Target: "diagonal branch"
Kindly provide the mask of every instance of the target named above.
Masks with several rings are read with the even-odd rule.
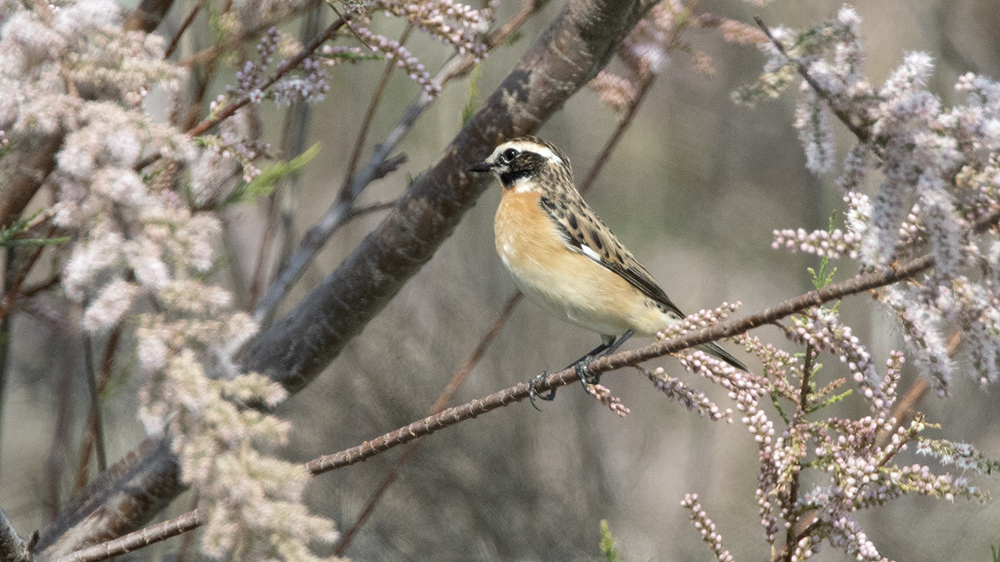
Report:
[[[283,63],[271,77],[266,80],[258,87],[261,91],[265,90],[298,66],[328,40],[334,37],[342,26],[346,23],[347,18],[341,17],[328,26],[326,30],[307,45],[293,57]],[[245,96],[237,100],[232,101],[214,114],[191,128],[187,133],[192,138],[203,134],[234,114],[237,110],[250,103],[250,96]]]
[[[37,531],[29,540],[25,540],[19,536],[4,512],[0,509],[0,560],[7,562],[29,562],[33,560],[32,549],[37,538]]]
[[[788,54],[784,46],[772,33],[761,17],[755,17],[754,20],[777,50],[794,66],[799,74],[820,98],[824,99],[833,114],[857,137],[860,142],[868,142],[872,137],[867,125],[861,125],[857,123],[858,118],[842,108],[841,106],[828,90],[818,83],[811,75],[806,65],[796,58]]]

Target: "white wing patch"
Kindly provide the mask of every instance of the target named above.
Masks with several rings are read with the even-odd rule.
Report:
[[[586,244],[581,244],[580,248],[584,255],[588,257],[599,264],[603,265],[601,256],[594,250]]]

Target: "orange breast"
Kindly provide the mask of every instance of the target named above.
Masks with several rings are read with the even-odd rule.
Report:
[[[580,253],[570,249],[564,241],[558,225],[539,205],[539,193],[531,191],[520,193],[508,189],[504,194],[495,218],[495,231],[497,252],[522,292],[535,303],[563,320],[603,335],[618,335],[630,329],[642,336],[652,335],[669,324],[670,320],[643,295],[623,278]]]

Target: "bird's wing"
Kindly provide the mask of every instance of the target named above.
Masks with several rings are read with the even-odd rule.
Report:
[[[575,197],[550,194],[540,197],[540,205],[559,226],[563,233],[566,244],[570,249],[581,253],[624,279],[644,295],[665,307],[682,318],[686,316],[670,300],[651,275],[618,240],[608,227],[590,208],[583,199],[574,193]]]

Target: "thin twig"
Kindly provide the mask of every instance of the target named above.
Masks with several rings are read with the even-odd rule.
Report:
[[[94,367],[93,344],[89,335],[83,334],[83,341],[85,370],[88,381],[92,424],[88,431],[92,432],[94,437],[93,442],[97,455],[97,464],[98,472],[104,472],[107,468],[107,456],[104,438],[100,396],[101,392],[97,371]]]
[[[802,371],[799,399],[795,417],[797,421],[806,415],[808,406],[808,400],[810,392],[810,382],[813,366],[812,364],[815,357],[815,350],[811,344],[807,344]]]
[[[791,426],[797,425],[805,416],[807,412],[810,389],[810,380],[813,368],[813,361],[815,357],[815,350],[812,344],[807,344],[805,354],[800,387],[799,398],[796,408],[796,412],[792,419]],[[789,519],[786,531],[785,544],[778,558],[790,562],[793,549],[793,545],[797,544],[796,533],[799,520],[799,513],[794,508],[789,511]],[[800,482],[800,474],[797,470],[792,473],[786,505],[795,507],[798,503],[798,497]]]
[[[806,66],[799,60],[788,54],[783,44],[774,36],[769,28],[760,17],[754,17],[755,21],[778,51],[784,56],[795,66],[797,71],[815,92],[819,96],[826,101],[832,113],[862,142],[867,142],[872,138],[867,126],[859,125],[852,119],[852,115],[839,106],[834,97],[811,76]]]
[[[345,219],[345,221],[376,212],[387,210],[393,208],[397,203],[396,199],[391,201],[389,201],[358,207],[353,207],[350,211]]]
[[[516,291],[508,300],[502,311],[472,353],[455,373],[429,410],[431,415],[441,412],[454,394],[467,379],[472,370],[482,358],[505,324],[513,311],[522,298],[522,293]],[[334,548],[334,556],[342,556],[350,544],[354,536],[366,522],[376,506],[390,486],[395,482],[402,468],[414,454],[421,441],[415,441],[409,444],[373,494],[353,525],[343,533]]]
[[[94,407],[94,400],[92,396],[92,406],[88,415],[87,426],[88,430],[84,435],[80,448],[80,458],[78,462],[76,479],[74,483],[73,492],[74,496],[88,484],[89,473],[88,469],[91,451],[92,451],[99,432],[101,437],[98,449],[101,453],[98,458],[98,470],[102,472],[106,469],[106,458],[102,427],[99,417],[100,413],[99,409]],[[108,337],[102,358],[100,371],[97,375],[96,386],[97,395],[102,394],[110,379],[114,361],[114,357],[122,331],[122,326],[118,325],[112,331]]]
[[[335,21],[318,37],[307,45],[296,55],[279,66],[276,72],[259,86],[259,90],[265,90],[282,78],[289,72],[297,67],[302,61],[308,57],[326,41],[335,36],[338,31],[346,22],[350,15],[340,17]],[[230,117],[238,110],[250,102],[250,97],[246,96],[238,100],[232,102],[216,112],[213,117],[204,120],[187,131],[188,136],[195,137],[205,133],[222,121]]]
[[[6,398],[8,397],[7,382],[10,372],[9,360],[11,353],[11,338],[12,332],[11,328],[12,322],[9,316],[4,315],[0,320],[0,452],[4,451],[2,438],[4,434],[3,425]],[[15,265],[16,264],[15,253],[12,248],[6,252],[3,259],[4,271],[4,277],[3,284],[8,295],[13,285]],[[0,526],[0,547],[7,540],[3,535],[4,529]],[[4,516],[0,511],[0,519]],[[16,545],[16,541],[9,544]]]
[[[624,116],[619,123],[611,137],[597,158],[586,178],[579,186],[579,191],[582,195],[589,190],[606,163],[611,154],[616,148],[623,134],[628,128],[656,78],[656,74],[651,73],[641,81],[635,100],[629,106]]]
[[[300,171],[294,171],[287,176],[281,178],[276,189],[267,197],[266,218],[263,235],[259,245],[255,267],[250,278],[247,303],[249,307],[255,306],[262,292],[270,282],[270,277],[284,268],[293,250],[292,242],[295,224],[294,212],[297,205],[301,176]],[[284,113],[280,153],[290,160],[304,153],[310,127],[311,104],[304,100],[294,100]],[[316,37],[320,31],[321,20],[324,13],[322,0],[311,0],[311,6],[300,31],[300,42],[304,44]],[[280,242],[277,259],[273,260],[275,232],[281,232],[278,236]]]
[[[344,184],[338,198],[348,197],[347,189],[351,184],[351,179],[354,175],[377,109],[380,104],[388,82],[397,66],[395,59],[389,59],[379,82],[376,86],[366,112],[362,121],[348,165]],[[413,24],[408,22],[398,41],[400,46],[405,44],[413,28]]]
[[[587,193],[606,163],[611,154],[616,148],[622,136],[631,124],[641,105],[659,74],[651,71],[641,78],[636,97],[628,107],[625,114],[617,126],[615,131],[595,161],[595,163],[585,179],[579,186],[580,194]],[[671,37],[664,50],[668,56],[677,48],[683,44],[679,39],[680,33],[686,26],[694,9],[701,0],[693,0],[684,7],[677,21],[684,22],[674,29]]]
[[[229,49],[235,48],[249,39],[256,37],[273,27],[280,26],[299,16],[301,12],[309,8],[310,4],[306,2],[300,4],[293,10],[280,16],[276,20],[267,21],[222,43],[214,44],[178,62],[178,66],[191,67],[203,63],[219,56]]]
[[[165,60],[170,58],[177,46],[182,35],[193,22],[194,19],[200,11],[201,3],[196,3],[177,31],[174,35],[165,51],[163,57]]]
[[[889,417],[893,429],[881,431],[876,438],[876,445],[883,448],[897,431],[906,424],[913,415],[917,407],[930,390],[930,385],[926,377],[918,377],[907,391],[896,403]],[[946,339],[946,353],[949,358],[954,358],[957,354],[962,340],[961,332],[955,332]]]
[[[36,262],[47,245],[38,245],[29,258],[27,262],[10,286],[0,303],[0,319],[5,318],[14,299],[19,293],[21,287]],[[48,232],[45,237],[50,239],[56,231],[56,226],[50,226]]]
[[[69,555],[58,558],[55,562],[95,562],[131,552],[136,550],[198,528],[207,522],[207,513],[203,510],[193,510],[172,519],[144,528],[107,542],[98,544],[75,552]]]

